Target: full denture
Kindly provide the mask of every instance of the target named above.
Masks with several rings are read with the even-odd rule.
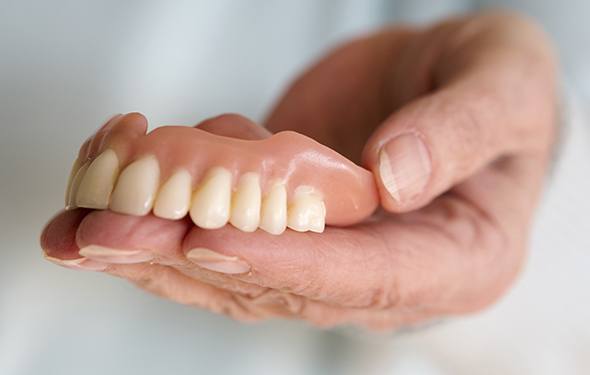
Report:
[[[245,232],[252,232],[259,228],[272,234],[281,234],[287,227],[297,231],[323,232],[325,225],[349,225],[361,221],[370,215],[378,205],[378,198],[372,174],[334,151],[303,135],[293,132],[281,132],[262,140],[246,140],[212,134],[197,128],[174,126],[164,126],[146,134],[145,118],[138,114],[132,113],[114,119],[83,145],[72,169],[66,192],[66,209],[81,207],[96,209],[109,209],[115,212],[138,216],[146,215],[151,212],[158,217],[175,220],[189,215],[197,226],[208,229],[220,228],[228,223]]]

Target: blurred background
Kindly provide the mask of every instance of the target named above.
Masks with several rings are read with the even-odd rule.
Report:
[[[590,374],[590,221],[587,216],[590,211],[590,47],[590,2],[583,0],[449,1],[229,1],[12,1],[0,1],[0,374],[193,374],[197,373],[286,374]],[[42,226],[61,206],[69,167],[81,142],[112,114],[137,110],[146,114],[152,127],[163,124],[190,124],[223,112],[238,112],[260,121],[292,77],[332,45],[387,23],[403,21],[423,24],[459,12],[493,5],[501,5],[518,9],[538,19],[556,41],[562,60],[568,124],[559,160],[549,182],[535,222],[528,265],[516,286],[502,301],[486,312],[418,331],[392,335],[370,335],[356,332],[318,331],[302,323],[278,321],[247,326],[219,316],[162,300],[106,275],[67,270],[44,261],[37,241]]]

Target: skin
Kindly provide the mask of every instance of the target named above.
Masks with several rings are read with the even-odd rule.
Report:
[[[90,260],[73,268],[106,267],[103,272],[123,278],[166,298],[247,320],[281,317],[303,319],[319,326],[350,324],[386,331],[443,317],[474,312],[490,305],[505,293],[523,267],[530,222],[543,185],[556,132],[555,58],[546,37],[533,23],[514,14],[486,13],[452,19],[427,29],[392,28],[346,43],[322,59],[294,82],[279,102],[265,124],[273,132],[289,129],[308,135],[373,171],[379,186],[382,209],[365,223],[345,228],[327,227],[323,234],[286,232],[278,237],[259,231],[247,234],[228,226],[218,230],[201,230],[187,221],[168,221],[151,216],[130,217],[102,211],[75,210],[58,214],[45,228],[41,241],[47,255],[56,259],[76,259],[79,248],[92,244],[122,249],[145,249],[156,255],[151,263],[119,264]],[[396,135],[408,132],[419,136],[426,145],[432,168],[422,192],[397,200],[379,182],[378,149]],[[191,263],[184,254],[195,247],[205,247],[248,263],[252,269],[247,273],[230,275],[206,270]],[[257,132],[248,127],[231,129],[212,120],[201,129],[215,133],[246,138]]]

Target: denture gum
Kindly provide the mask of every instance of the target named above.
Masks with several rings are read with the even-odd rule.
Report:
[[[66,209],[81,207],[100,210],[109,209],[117,213],[139,216],[151,213],[164,219],[175,220],[190,216],[194,224],[205,229],[218,229],[229,223],[243,232],[253,232],[259,228],[271,234],[278,235],[289,229],[301,232],[323,232],[325,225],[348,225],[364,220],[377,208],[378,198],[372,174],[330,149],[305,136],[292,132],[282,132],[261,140],[246,140],[212,134],[195,128],[166,125],[145,135],[145,126],[138,126],[144,119],[140,114],[129,114],[116,119],[107,131],[102,130],[100,143],[85,142],[72,168],[66,191]]]

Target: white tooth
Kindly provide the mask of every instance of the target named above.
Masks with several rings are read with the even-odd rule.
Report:
[[[313,205],[313,209],[310,216],[309,223],[309,230],[313,232],[320,233],[324,232],[325,226],[326,209],[324,201],[320,198],[316,197]]]
[[[293,201],[290,205],[288,211],[288,227],[296,231],[305,232],[303,231],[323,232],[325,225],[325,220],[326,212],[325,205],[320,195],[314,191],[313,187],[305,186],[300,186],[295,191]]]
[[[108,149],[94,159],[88,168],[85,175],[80,184],[76,196],[76,206],[97,209],[107,209],[109,202],[111,193],[118,175],[119,167],[119,161],[115,151]]]
[[[286,228],[287,218],[287,195],[285,185],[281,183],[275,183],[271,188],[269,192],[264,199],[262,203],[260,224],[259,227],[269,233],[277,235],[283,233]]]
[[[193,195],[190,211],[190,215],[194,223],[202,228],[209,229],[214,229],[222,227],[226,224],[229,219],[230,213],[232,175],[227,169],[216,167],[211,169],[200,186]]]
[[[246,173],[241,176],[237,185],[237,189],[232,198],[231,213],[230,223],[237,228],[245,232],[252,232],[256,230],[260,220],[261,198],[260,178],[258,174],[250,172]]]
[[[68,201],[65,208],[69,210],[77,208],[76,203],[76,198],[79,186],[89,166],[90,162],[85,162],[78,170],[72,180],[71,186],[69,194]]]
[[[67,208],[70,202],[70,195],[72,188],[72,184],[75,176],[79,169],[81,164],[80,160],[77,157],[72,166],[70,174],[68,179],[65,196],[65,204],[66,208]]]
[[[159,165],[155,156],[151,155],[135,161],[125,168],[120,175],[112,196],[110,207],[113,211],[125,214],[140,216],[148,214],[152,207],[156,194],[159,183]]]
[[[192,178],[189,172],[183,169],[181,169],[174,173],[161,188],[155,202],[153,211],[155,215],[162,218],[174,220],[179,219],[185,216],[189,209],[191,197],[191,182]]]

